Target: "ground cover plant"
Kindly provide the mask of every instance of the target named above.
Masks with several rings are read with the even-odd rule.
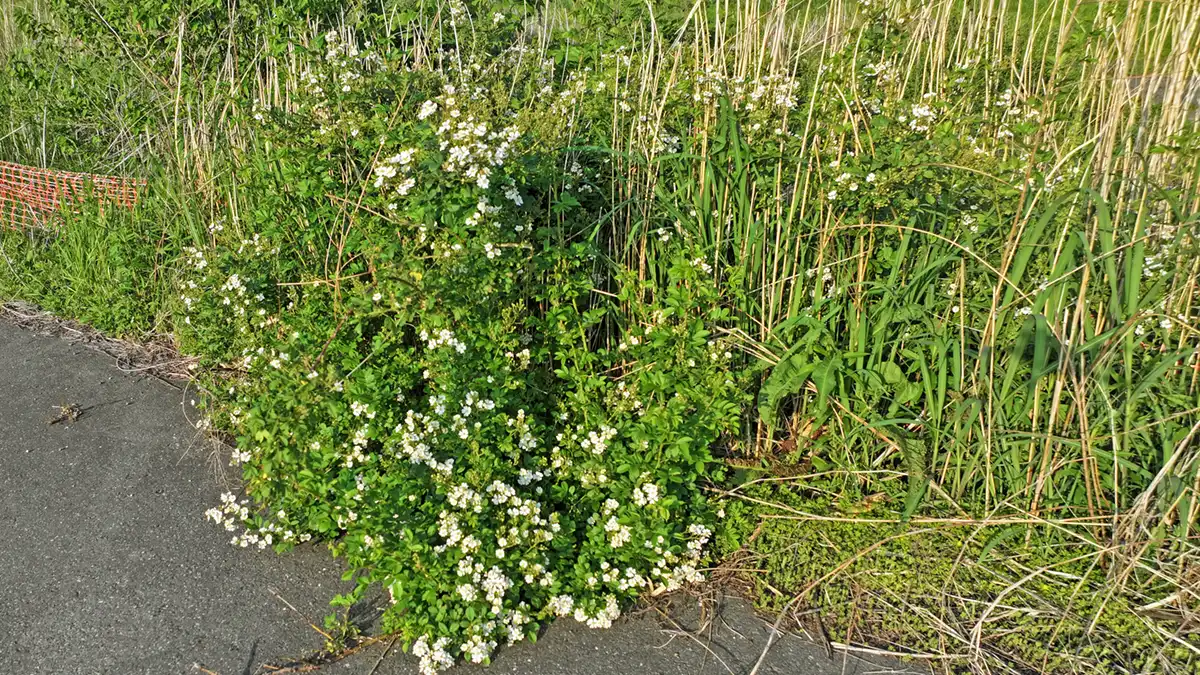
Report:
[[[122,333],[168,332],[201,361],[209,425],[229,440],[246,484],[207,514],[240,546],[284,549],[311,539],[328,542],[360,582],[347,604],[378,583],[393,597],[384,626],[401,634],[429,672],[461,659],[484,662],[498,645],[532,636],[555,615],[605,627],[633,600],[697,582],[715,565],[742,579],[777,622],[826,634],[845,650],[887,647],[951,670],[1173,672],[1195,670],[1198,381],[1196,302],[1195,2],[798,2],[771,4],[466,4],[184,3],[172,8],[9,0],[0,33],[1,158],[36,164],[150,176],[152,190],[130,214],[84,206],[47,232],[2,233],[0,291]]]

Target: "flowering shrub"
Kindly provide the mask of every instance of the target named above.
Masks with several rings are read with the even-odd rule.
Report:
[[[638,593],[668,591],[700,579],[714,517],[699,488],[702,479],[720,476],[708,448],[736,428],[745,398],[728,365],[733,353],[712,329],[729,321],[703,259],[681,242],[668,278],[654,285],[620,274],[612,298],[591,291],[601,260],[583,237],[597,203],[584,191],[567,203],[560,172],[520,130],[554,109],[528,100],[514,116],[490,102],[486,78],[463,72],[457,85],[404,72],[373,52],[361,52],[329,34],[323,59],[306,77],[311,98],[295,112],[256,111],[276,169],[245,177],[267,202],[257,223],[237,223],[212,252],[191,251],[184,301],[193,346],[243,371],[216,416],[238,441],[232,460],[242,465],[251,502],[229,495],[207,515],[230,530],[234,546],[284,549],[312,537],[324,539],[359,573],[359,590],[381,583],[394,599],[383,625],[408,637],[425,673],[449,666],[456,658],[485,662],[496,645],[523,639],[554,615],[605,628]],[[618,316],[609,309],[609,300],[635,309]],[[410,92],[433,85],[428,98]]]
[[[837,218],[935,227],[985,258],[1000,256],[997,214],[1018,209],[1019,191],[984,186],[932,165],[964,164],[1017,181],[1030,163],[1049,177],[1049,157],[1012,155],[1012,144],[1025,141],[1037,108],[1007,94],[989,109],[934,93],[903,97],[885,46],[896,34],[883,31],[864,40],[861,65],[833,58],[814,72],[830,96],[812,104],[829,121],[842,115],[834,90],[859,75],[867,98],[856,119],[828,123],[813,139],[788,122],[807,94],[796,75],[765,74],[752,80],[699,69],[668,87],[661,102],[638,101],[621,73],[645,66],[622,48],[552,77],[555,66],[519,43],[507,45],[481,30],[487,48],[461,46],[438,55],[436,71],[400,54],[331,32],[314,50],[295,109],[249,106],[256,133],[239,178],[257,207],[240,221],[212,225],[213,247],[191,251],[183,296],[192,348],[244,374],[215,409],[216,422],[236,436],[250,501],[229,494],[208,516],[228,528],[235,546],[282,549],[311,538],[327,540],[358,574],[356,597],[376,582],[395,600],[383,623],[407,637],[427,673],[461,660],[485,661],[497,645],[530,636],[552,616],[570,617],[592,627],[608,626],[630,599],[699,580],[715,521],[699,485],[721,477],[709,448],[737,428],[750,388],[725,339],[742,318],[727,311],[748,271],[720,248],[720,208],[706,207],[686,182],[665,180],[654,204],[675,221],[647,226],[653,258],[670,262],[648,281],[607,261],[618,241],[598,226],[615,208],[602,188],[630,157],[564,151],[628,127],[630,152],[665,168],[694,161],[696,125],[709,118],[725,125],[719,153],[751,152],[750,141],[801,157],[814,144],[814,196]],[[806,267],[778,284],[806,284],[793,300],[798,319],[776,328],[793,346],[759,398],[764,420],[809,377],[817,384],[819,425],[831,414],[824,402],[839,379],[853,382],[854,408],[897,418],[930,395],[910,377],[912,350],[870,368],[850,369],[836,331],[813,330],[813,318],[844,302],[854,287],[838,265],[798,258]],[[927,277],[947,318],[983,311],[989,278],[965,275],[957,263]],[[904,340],[927,329],[917,313],[901,313],[872,330]],[[905,239],[887,231],[878,235],[877,264],[901,259]],[[1028,257],[1030,273],[1051,276],[1050,250]],[[971,119],[979,135],[962,139],[949,119]],[[871,140],[874,152],[836,140],[856,132]],[[902,460],[919,476],[926,460],[915,450]],[[1010,344],[1025,327],[1012,321],[1000,336]],[[859,246],[859,235],[838,236],[830,246]],[[943,341],[956,325],[948,321],[931,329]],[[756,185],[768,196],[774,188],[774,173]],[[1052,194],[1060,180],[1045,178],[1042,191]],[[850,247],[829,259],[855,260]],[[1072,302],[1046,294],[1033,302]]]
[[[754,481],[764,511],[772,494],[825,488],[813,473],[852,477],[836,488],[852,514],[865,499],[888,521],[924,515],[1050,517],[1088,526],[1088,540],[1171,542],[1155,564],[1184,580],[1195,503],[1196,317],[1195,120],[1171,87],[1119,82],[1129,63],[1179,83],[1186,59],[1161,60],[1178,44],[1168,21],[1147,15],[1159,38],[1135,38],[1121,12],[1064,22],[1054,2],[1035,20],[978,3],[857,0],[809,13],[787,3],[766,7],[647,3],[472,7],[458,0],[398,11],[308,1],[295,9],[239,2],[236,21],[200,2],[183,16],[102,0],[66,17],[81,34],[36,40],[0,68],[0,110],[13,110],[0,150],[45,163],[87,155],[103,165],[154,154],[181,159],[149,194],[137,228],[92,223],[54,241],[0,239],[0,293],[71,300],[45,306],[80,314],[76,288],[111,282],[86,303],[88,321],[130,313],[129,287],[154,317],[178,317],[185,347],[216,367],[209,421],[235,438],[249,498],[231,494],[209,512],[238,546],[283,548],[311,539],[330,541],[361,581],[386,587],[396,602],[385,623],[405,635],[428,671],[487,654],[557,615],[602,627],[637,593],[655,593],[698,579],[716,522],[700,485],[723,478],[714,450],[746,472],[777,471],[789,481]],[[72,83],[114,82],[101,96],[61,96],[58,53],[83,42],[98,58],[71,58]],[[847,567],[830,558],[827,569],[781,574],[773,591]],[[73,130],[76,140],[47,154],[45,128]],[[1187,594],[1157,586],[1137,602],[1169,603]],[[746,508],[724,540],[760,529]],[[723,442],[756,411],[759,424],[736,443]],[[135,69],[117,67],[129,53],[155,54]],[[107,134],[114,109],[132,121]],[[314,25],[346,27],[322,37],[306,33]],[[883,544],[877,537],[826,554]],[[1028,541],[1060,543],[1044,528]]]

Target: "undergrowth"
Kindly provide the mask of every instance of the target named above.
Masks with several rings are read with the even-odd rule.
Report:
[[[237,546],[280,549],[315,538],[346,559],[359,584],[342,605],[379,583],[395,601],[384,619],[433,672],[461,659],[485,662],[498,644],[530,637],[557,615],[604,627],[633,599],[697,582],[721,557],[743,572],[766,611],[830,635],[844,649],[884,646],[946,668],[997,672],[1181,672],[1195,669],[1197,483],[1200,479],[1197,304],[1197,139],[1192,95],[1200,3],[842,0],[724,5],[437,3],[185,3],[165,8],[110,2],[3,0],[0,53],[0,158],[51,167],[146,176],[151,184],[134,210],[73,203],[43,228],[0,230],[0,291],[119,334],[168,333],[201,362],[207,424],[230,439],[246,483],[208,512]]]
[[[1188,645],[1163,638],[1181,616],[1170,610],[1141,609],[1153,595],[1115,588],[1110,581],[1120,553],[1095,541],[1090,527],[1012,522],[986,525],[948,509],[936,510],[913,522],[901,523],[897,515],[905,497],[897,475],[866,490],[858,478],[827,474],[779,485],[756,484],[737,491],[738,498],[725,506],[726,515],[717,550],[771,617],[784,612],[785,625],[849,651],[863,644],[906,655],[939,671],[955,671],[970,663],[1002,664],[1014,672],[1155,672],[1165,662],[1178,664],[1179,672],[1196,672]],[[803,602],[794,603],[795,593],[803,593]]]
[[[170,317],[177,285],[175,260],[179,257],[178,242],[167,241],[157,218],[147,218],[144,212],[103,211],[94,203],[79,213],[70,215],[60,233],[33,232],[26,236],[6,236],[0,239],[0,267],[6,271],[0,275],[0,297],[34,300],[45,310],[81,321],[114,336],[146,337],[152,334],[170,332],[173,326]]]

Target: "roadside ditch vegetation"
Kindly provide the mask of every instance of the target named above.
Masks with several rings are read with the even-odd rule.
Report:
[[[940,672],[1200,673],[1200,567],[1197,552],[1200,476],[1200,249],[1196,109],[1200,0],[780,0],[776,3],[442,2],[0,0],[0,160],[147,179],[134,209],[81,202],[36,228],[0,228],[0,298],[26,301],[120,337],[170,339],[195,362],[208,426],[243,472],[243,488],[215,499],[208,518],[240,547],[284,551],[306,540],[325,542],[359,583],[338,607],[382,587],[394,601],[382,620],[429,673],[488,656],[557,619],[606,628],[633,602],[715,579],[746,591],[778,628],[805,632],[843,651],[903,654]]]

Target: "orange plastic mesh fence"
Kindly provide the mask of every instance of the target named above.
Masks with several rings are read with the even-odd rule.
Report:
[[[0,161],[0,229],[26,230],[54,227],[63,209],[79,203],[91,195],[103,204],[113,204],[126,208],[133,207],[147,183],[138,179],[36,168]]]

